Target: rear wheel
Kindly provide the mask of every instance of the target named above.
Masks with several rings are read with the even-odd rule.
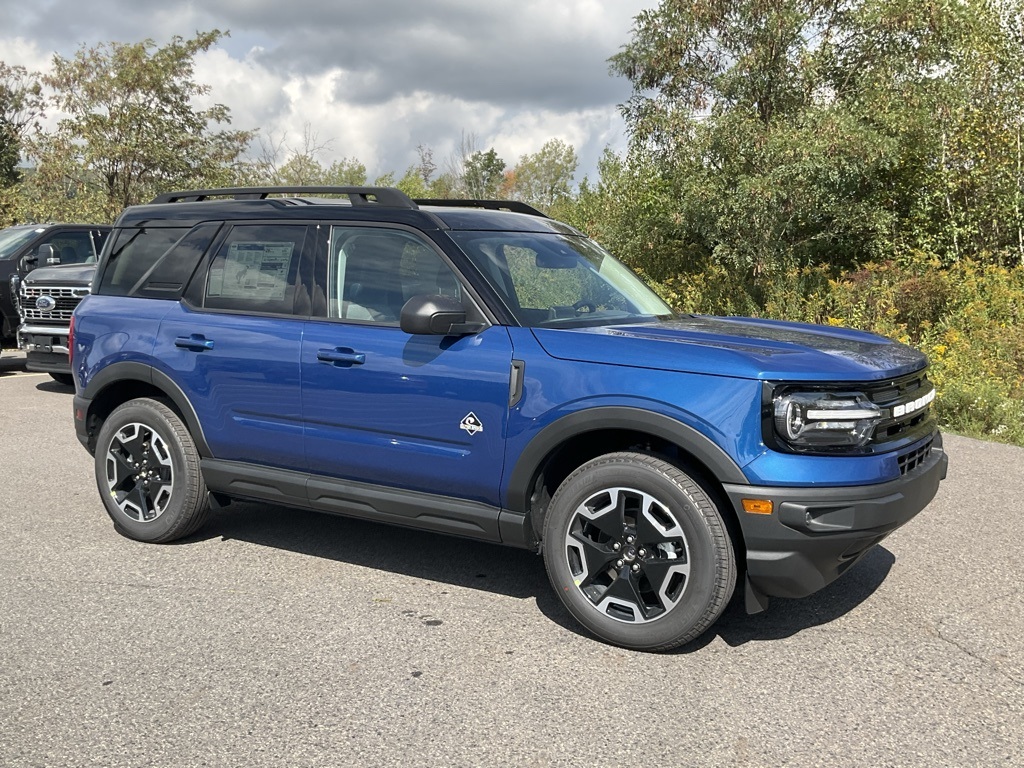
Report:
[[[722,518],[712,499],[691,477],[665,460],[639,453],[616,453],[600,457],[580,467],[563,482],[552,499],[544,527],[543,552],[548,574],[555,591],[571,614],[592,633],[610,643],[637,650],[667,650],[698,637],[718,618],[733,593],[736,579],[735,556]]]
[[[103,503],[116,528],[129,537],[146,542],[168,542],[191,534],[204,523],[209,511],[208,492],[200,472],[198,452],[187,428],[175,412],[161,402],[146,398],[126,402],[113,411],[104,423],[98,435],[95,457],[95,476]]]

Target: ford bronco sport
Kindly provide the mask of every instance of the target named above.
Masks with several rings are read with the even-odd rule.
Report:
[[[605,641],[636,649],[664,650],[696,638],[715,621],[738,586],[751,613],[766,608],[770,596],[804,597],[831,582],[932,500],[948,464],[930,407],[934,394],[923,355],[907,346],[856,330],[730,317],[678,316],[633,273],[581,233],[518,202],[412,200],[393,188],[303,188],[199,190],[168,194],[123,212],[101,257],[92,293],[77,308],[73,322],[74,421],[79,439],[93,455],[101,500],[119,532],[146,542],[167,542],[196,532],[211,508],[237,498],[285,504],[528,548],[542,553],[553,588],[569,612],[588,630]]]

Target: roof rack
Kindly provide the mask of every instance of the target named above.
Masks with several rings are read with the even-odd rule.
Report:
[[[398,208],[414,209],[418,207],[414,201],[398,189],[387,187],[363,186],[298,186],[243,187],[179,191],[160,194],[152,200],[150,204],[158,204],[180,202],[199,202],[214,198],[231,198],[237,200],[262,200],[271,195],[279,194],[304,195],[334,195],[348,197],[352,205],[375,205]]]
[[[425,205],[451,207],[478,208],[513,212],[546,218],[549,218],[545,213],[523,202],[511,200],[486,200],[464,199],[417,199],[413,202],[419,205]]]

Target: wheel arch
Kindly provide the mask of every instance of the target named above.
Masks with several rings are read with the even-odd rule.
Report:
[[[145,363],[126,361],[107,366],[90,379],[81,396],[89,401],[87,424],[90,452],[95,450],[95,438],[103,422],[115,408],[127,401],[142,397],[150,397],[165,401],[185,423],[201,456],[208,459],[212,456],[199,420],[191,403],[179,386],[166,374]]]
[[[533,438],[519,457],[512,471],[506,494],[508,510],[528,518],[535,536],[540,537],[547,505],[560,483],[580,465],[602,454],[624,450],[637,449],[664,457],[691,473],[725,506],[721,511],[727,519],[735,516],[722,491],[722,483],[748,483],[741,469],[723,449],[694,428],[668,416],[629,406],[602,406],[566,415],[543,429]]]

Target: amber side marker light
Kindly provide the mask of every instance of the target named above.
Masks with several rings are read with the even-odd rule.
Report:
[[[773,503],[771,500],[757,499],[742,499],[742,503],[744,511],[751,514],[771,515],[773,511]]]

